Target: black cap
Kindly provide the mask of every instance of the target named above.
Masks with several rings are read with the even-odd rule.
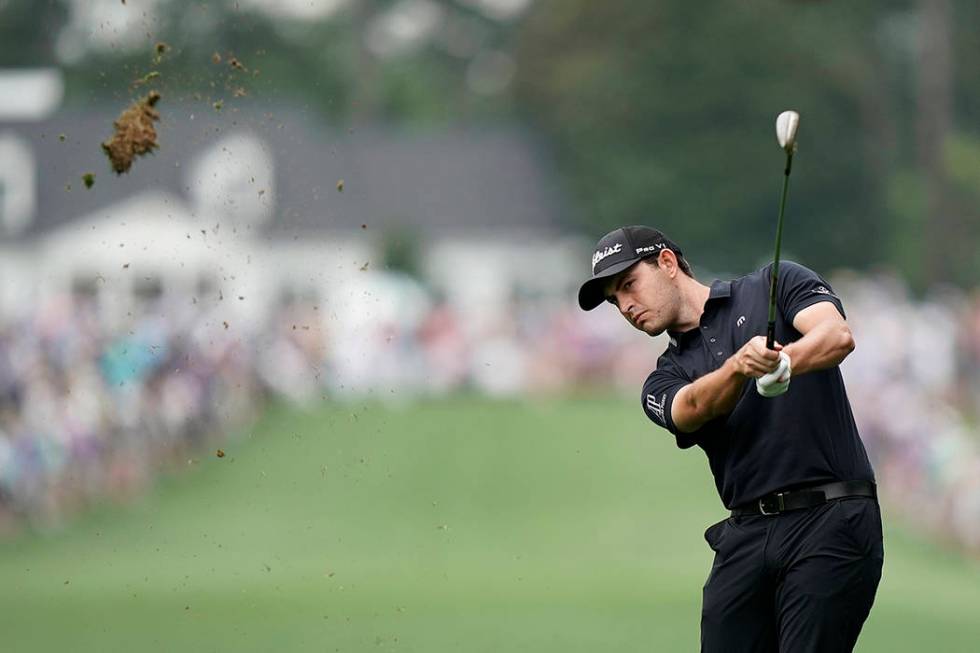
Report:
[[[592,276],[580,288],[578,298],[580,307],[587,311],[594,309],[604,301],[604,284],[607,279],[627,269],[644,258],[658,255],[663,249],[670,249],[678,257],[682,256],[681,250],[660,231],[644,226],[627,226],[615,230],[605,235],[598,241],[592,259]]]

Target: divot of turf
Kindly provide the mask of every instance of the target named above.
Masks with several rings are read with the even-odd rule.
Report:
[[[160,114],[155,108],[162,95],[153,89],[143,98],[124,110],[113,124],[115,131],[111,138],[102,143],[102,148],[109,159],[112,168],[118,175],[127,172],[131,167],[136,156],[142,156],[159,147],[154,123],[160,120]]]

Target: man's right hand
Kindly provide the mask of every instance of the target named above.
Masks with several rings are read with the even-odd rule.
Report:
[[[775,349],[771,350],[766,347],[766,338],[762,336],[755,336],[749,341],[732,356],[732,362],[737,373],[749,378],[758,378],[776,370],[780,361],[779,351],[783,348],[781,344],[775,343]]]
[[[762,336],[756,336],[726,360],[721,367],[682,387],[675,396],[671,409],[671,417],[679,431],[687,433],[694,432],[710,420],[730,414],[739,399],[747,378],[758,378],[777,369],[780,359],[779,351],[783,348],[777,342],[775,351],[766,348],[766,339]]]

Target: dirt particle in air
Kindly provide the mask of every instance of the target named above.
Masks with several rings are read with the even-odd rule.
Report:
[[[221,449],[217,449],[216,451],[216,455],[218,458],[222,458],[225,456],[225,452]]]
[[[102,143],[102,147],[110,161],[112,168],[118,175],[129,171],[135,157],[144,155],[159,147],[154,122],[159,121],[160,115],[154,107],[161,97],[158,91],[151,91],[146,97],[139,100],[123,111],[113,124],[115,132],[112,138]]]
[[[95,182],[95,174],[90,172],[83,174],[81,178],[87,190],[88,189],[92,188]]]
[[[236,57],[230,57],[228,60],[228,65],[232,68],[243,72],[247,72],[246,66]]]
[[[214,52],[211,57],[212,63],[216,64],[220,64],[222,60],[221,56],[218,52]]]
[[[220,112],[222,110],[223,106],[223,100],[217,100],[212,105],[215,110]]]
[[[345,183],[343,179],[341,179],[337,181],[336,187],[338,192],[342,192],[344,191]]]
[[[62,133],[60,135],[59,133],[58,140],[61,142],[65,142],[67,138],[66,134]]]
[[[137,79],[132,82],[132,86],[135,87],[147,84],[153,80],[159,78],[161,74],[157,71],[151,71],[145,75],[141,78]]]

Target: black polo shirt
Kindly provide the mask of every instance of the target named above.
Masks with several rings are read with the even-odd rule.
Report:
[[[752,337],[766,334],[771,265],[734,281],[714,281],[698,327],[682,333],[670,333],[670,344],[643,386],[643,408],[649,418],[675,435],[679,448],[700,447],[706,452],[720,497],[727,508],[740,506],[772,492],[808,484],[838,480],[874,480],[872,469],[855,423],[838,366],[793,377],[787,393],[767,399],[757,393],[754,379],[748,379],[732,413],[707,423],[693,433],[680,433],[670,416],[673,399],[680,388],[717,369]],[[791,261],[780,264],[777,298],[776,340],[785,345],[802,337],[791,323],[799,311],[820,301],[831,302],[843,316],[844,308],[828,283],[812,271]]]

